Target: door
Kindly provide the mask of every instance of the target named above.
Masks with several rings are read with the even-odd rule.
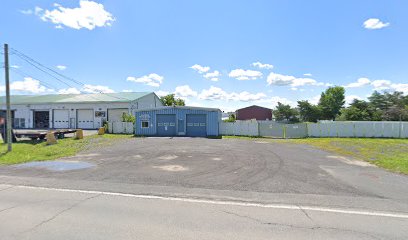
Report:
[[[206,115],[204,114],[187,114],[186,118],[187,120],[187,128],[186,126],[187,132],[187,136],[198,137],[203,137],[207,136],[206,119]]]
[[[47,128],[51,127],[48,125],[50,124],[49,119],[49,111],[34,111],[34,128]]]
[[[127,113],[129,112],[127,108],[119,108],[117,109],[109,109],[107,110],[108,114],[108,121],[111,122],[115,122],[119,121],[120,122],[122,121],[122,117],[123,113]]]
[[[53,110],[53,128],[69,128],[69,110],[66,110],[57,109]]]
[[[175,136],[176,134],[176,115],[172,114],[158,114],[157,116],[156,114],[157,131],[157,135],[160,136]]]
[[[77,112],[77,128],[84,129],[93,129],[94,127],[94,113],[92,109],[78,109]]]

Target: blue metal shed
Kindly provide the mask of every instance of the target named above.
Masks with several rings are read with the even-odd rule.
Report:
[[[135,123],[136,135],[147,136],[190,136],[194,137],[219,136],[219,123],[221,120],[221,110],[214,108],[207,108],[183,106],[174,106],[172,107],[161,107],[149,109],[137,110],[135,111],[136,121]]]

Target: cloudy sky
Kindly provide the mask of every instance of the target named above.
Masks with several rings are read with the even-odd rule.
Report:
[[[186,100],[188,105],[218,107],[226,111],[254,104],[271,107],[278,101],[293,104],[298,100],[306,99],[316,103],[320,93],[330,85],[346,86],[347,99],[358,98],[364,99],[374,90],[398,90],[408,93],[408,1],[364,0],[333,1],[321,0],[263,0],[239,1],[235,0],[173,1],[100,0],[96,1],[77,0],[43,1],[3,0],[0,18],[0,41],[55,71],[50,75],[35,68],[14,52],[10,57],[12,89],[13,94],[30,94],[141,91],[153,91],[160,95],[173,92]],[[61,82],[54,76],[57,72],[76,81]],[[0,84],[0,94],[4,94],[4,86]],[[1,72],[0,82],[4,83],[4,76]],[[0,61],[3,66],[3,54]]]

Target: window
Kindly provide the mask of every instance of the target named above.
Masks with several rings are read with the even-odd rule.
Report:
[[[144,128],[148,128],[149,126],[149,122],[147,121],[142,121],[141,123],[141,127]]]

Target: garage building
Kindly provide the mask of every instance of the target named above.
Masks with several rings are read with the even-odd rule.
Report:
[[[236,120],[249,120],[253,119],[260,120],[272,120],[272,109],[267,108],[259,106],[253,105],[248,107],[247,107],[236,110]]]
[[[140,110],[135,111],[136,120],[135,127],[137,135],[148,136],[189,136],[194,137],[219,136],[219,121],[221,121],[221,110],[214,108],[188,107],[189,106],[175,106],[173,107],[159,107],[154,109]]]
[[[27,95],[15,95],[11,96],[11,104],[13,128],[36,128],[34,129],[65,128],[96,129],[102,126],[104,121],[120,121],[123,113],[131,113],[135,110],[140,109],[154,108],[163,105],[155,93],[151,92],[123,92],[119,93],[74,94]],[[5,97],[0,97],[0,116],[5,115]]]

